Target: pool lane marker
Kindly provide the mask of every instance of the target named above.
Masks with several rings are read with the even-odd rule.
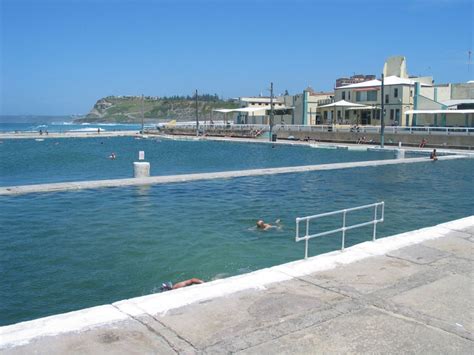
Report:
[[[245,177],[304,172],[344,169],[351,168],[389,165],[428,162],[432,162],[428,157],[419,157],[417,158],[395,159],[337,163],[288,167],[252,169],[232,171],[190,174],[155,176],[143,178],[134,178],[102,180],[56,183],[44,184],[0,187],[0,195],[16,195],[34,193],[39,193],[69,191],[88,189],[93,189],[110,187],[141,186],[172,183],[177,183],[193,181]],[[463,155],[452,155],[450,156],[439,156],[438,161],[458,159],[463,159],[468,157]]]
[[[375,256],[381,256],[398,249],[430,240],[440,238],[454,231],[460,230],[474,226],[474,215],[468,217],[413,231],[362,243],[345,249],[345,251],[336,251],[264,269],[245,274],[200,284],[163,293],[153,294],[121,301],[108,305],[99,306],[57,315],[0,327],[0,350],[27,344],[36,338],[74,332],[80,332],[107,325],[127,321],[135,322],[134,318],[148,314],[157,317],[163,316],[170,310],[203,301],[232,294],[240,291],[251,290],[264,290],[270,284],[286,281],[320,271],[327,270]]]

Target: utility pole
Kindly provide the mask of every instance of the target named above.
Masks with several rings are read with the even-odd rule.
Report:
[[[199,136],[199,124],[198,107],[198,91],[196,88],[195,92],[195,96],[196,112],[196,136]]]
[[[271,82],[270,91],[270,109],[269,128],[269,133],[270,135],[269,140],[272,141],[272,132],[273,128],[274,114],[273,89],[273,82]]]
[[[384,75],[382,72],[381,81],[381,118],[380,123],[381,127],[380,132],[381,137],[380,138],[380,144],[381,148],[384,148],[384,118],[385,114],[384,103],[385,98],[384,95]]]
[[[141,102],[141,133],[144,134],[144,96],[142,93]]]

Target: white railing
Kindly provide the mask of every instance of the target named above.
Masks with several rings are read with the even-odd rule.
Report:
[[[297,242],[305,240],[305,259],[308,259],[308,244],[309,240],[314,238],[337,233],[342,231],[342,241],[341,250],[344,250],[345,246],[345,234],[347,230],[349,230],[373,224],[373,241],[376,241],[376,227],[378,223],[382,223],[384,220],[384,201],[367,205],[325,213],[309,216],[296,218],[296,232],[295,241]],[[335,215],[342,214],[342,227],[324,232],[314,234],[310,234],[310,221],[324,217]],[[359,210],[368,209],[370,208],[374,208],[374,218],[370,221],[347,226],[346,223],[346,214],[349,212]],[[300,226],[300,222],[305,222],[306,226],[305,236],[299,237]],[[381,217],[377,219],[378,213],[378,207],[381,206]]]
[[[307,125],[275,124],[272,131],[276,132],[280,131],[287,132],[340,132],[369,133],[380,134],[380,126],[360,126],[356,127],[348,125]],[[474,127],[416,127],[394,126],[385,126],[384,130],[386,134],[404,134],[427,135],[474,135]],[[252,130],[269,130],[269,126],[264,124],[235,124],[231,122],[225,124],[221,122],[212,124],[208,122],[199,122],[199,128],[205,130],[231,130],[235,131]],[[174,126],[168,126],[168,128],[196,129],[196,123],[185,122],[187,123],[178,123]]]

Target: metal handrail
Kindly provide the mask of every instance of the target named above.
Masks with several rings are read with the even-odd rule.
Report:
[[[341,210],[303,217],[296,217],[296,232],[295,241],[298,242],[305,239],[305,259],[308,259],[308,241],[314,238],[332,234],[342,232],[342,243],[341,250],[344,250],[345,246],[345,231],[373,224],[373,241],[376,241],[376,227],[378,223],[384,222],[384,201],[375,203]],[[314,234],[309,234],[310,221],[312,220],[339,214],[343,214],[342,227],[328,231]],[[374,207],[374,219],[370,221],[347,226],[346,225],[346,215],[348,212],[370,208]],[[299,234],[299,226],[300,222],[306,222],[306,231],[304,236],[300,237]],[[381,206],[381,217],[377,219],[378,206]]]
[[[376,134],[380,133],[380,126],[359,126],[355,128],[351,125],[307,125],[285,124],[275,124],[274,131],[299,132],[341,132],[364,133],[372,133]],[[391,126],[385,126],[385,133],[398,134],[433,135],[470,135],[474,134],[474,127],[431,127]],[[241,130],[250,129],[267,130],[269,125],[261,124],[236,124],[230,121],[226,124],[221,122],[211,123],[206,123],[200,122],[200,127],[204,128],[208,130],[213,129],[222,129]],[[196,124],[191,122],[177,122],[174,126],[170,128],[195,129]]]

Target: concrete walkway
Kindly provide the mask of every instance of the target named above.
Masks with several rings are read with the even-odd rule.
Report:
[[[193,181],[219,179],[267,175],[330,170],[376,166],[425,162],[426,163],[433,163],[429,158],[425,157],[419,158],[395,159],[386,160],[366,161],[342,163],[325,164],[301,166],[273,168],[255,169],[220,172],[190,174],[186,174],[162,176],[154,176],[146,178],[134,178],[102,180],[56,183],[0,187],[0,195],[15,195],[33,193],[53,192],[111,187],[137,186],[163,184],[168,183],[177,183]],[[438,161],[467,158],[466,156],[460,155],[454,155],[450,156],[439,156]]]
[[[134,136],[141,137],[138,131],[132,131],[128,130],[120,131],[106,131],[102,130],[99,134],[97,131],[75,131],[55,132],[51,132],[47,134],[39,134],[39,132],[23,132],[21,131],[17,133],[8,132],[4,132],[0,133],[0,139],[41,139],[64,138],[98,138],[111,137],[130,136]]]
[[[19,354],[108,353],[112,354],[147,353],[169,354],[176,353],[306,354],[313,353],[408,353],[471,354],[474,347],[474,252],[474,216],[403,234],[357,245],[342,252],[338,251],[252,273],[172,291],[118,302],[113,304],[17,324],[0,328],[0,348],[4,353]]]

